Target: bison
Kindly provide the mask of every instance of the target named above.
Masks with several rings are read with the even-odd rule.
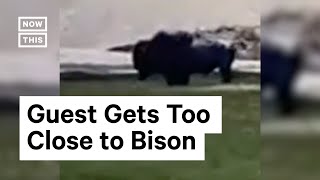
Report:
[[[271,87],[275,90],[276,94],[275,100],[277,105],[281,112],[281,113],[286,114],[291,112],[294,108],[293,95],[292,90],[293,82],[297,74],[297,73],[301,66],[302,56],[298,47],[296,50],[290,52],[286,52],[280,48],[267,44],[262,44],[261,53],[261,87],[263,92],[266,87]]]
[[[189,83],[190,75],[196,73],[207,74],[211,72],[216,68],[219,67],[223,82],[231,82],[231,65],[235,58],[236,48],[232,46],[228,47],[227,46],[217,42],[208,43],[208,44],[197,45],[193,44],[195,37],[187,32],[180,32],[171,34],[166,32],[158,32],[150,41],[140,41],[135,47],[133,51],[133,61],[134,67],[138,72],[138,76],[139,80],[144,80],[153,74],[160,74],[164,76],[168,85],[186,85]]]

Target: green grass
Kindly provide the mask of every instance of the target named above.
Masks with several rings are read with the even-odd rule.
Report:
[[[108,76],[104,77],[104,79],[71,81],[67,80],[62,80],[60,83],[61,95],[183,95],[187,92],[189,93],[185,95],[203,95],[203,91],[197,93],[197,89],[202,88],[218,86],[222,85],[219,78],[215,77],[214,78],[215,74],[210,74],[209,76],[193,75],[191,79],[190,85],[186,87],[174,87],[168,88],[163,78],[159,76],[151,76],[148,80],[143,82],[137,81],[135,75],[129,74],[131,75],[122,75]],[[240,85],[247,84],[260,85],[260,78],[259,74],[242,73],[234,74],[234,77],[232,85]]]
[[[224,91],[208,90],[200,92],[192,89],[197,86],[205,86],[210,81],[193,82],[190,87],[168,88],[162,83],[150,81],[141,83],[132,83],[132,79],[122,80],[117,79],[104,81],[61,81],[61,95],[68,95],[223,95],[223,135],[206,135],[206,162],[152,162],[116,162],[112,161],[96,162],[91,161],[85,162],[60,162],[60,169],[58,162],[19,162],[18,157],[18,118],[17,114],[0,115],[0,180],[7,180],[59,180],[104,180],[210,180],[214,179],[223,180],[255,180],[259,179],[268,180],[319,180],[320,174],[318,168],[320,164],[320,146],[318,142],[320,137],[290,137],[270,136],[260,137],[260,91]],[[259,80],[249,77],[247,83],[255,83]],[[237,80],[234,84],[241,84]]]
[[[107,82],[91,81],[81,81],[77,82],[65,81],[61,81],[61,94],[64,95],[223,95],[223,135],[206,135],[206,161],[155,162],[151,161],[130,162],[126,161],[118,162],[113,161],[95,162],[90,161],[84,162],[61,162],[60,166],[61,180],[210,180],[214,179],[223,180],[255,180],[260,179],[260,101],[260,91],[228,91],[224,92],[220,91],[193,91],[188,88],[166,88],[163,84],[149,83],[147,88],[146,83],[126,84],[120,81]]]
[[[26,162],[19,161],[19,131],[18,116],[18,112],[12,112],[8,113],[2,114],[0,116],[0,179],[3,180],[55,180],[59,180],[59,162],[47,162],[43,161],[33,162],[30,161]]]
[[[320,176],[319,165],[320,167],[320,146],[319,141],[320,137],[289,137],[270,136],[262,138],[261,166],[263,170],[262,175],[262,180],[302,180],[318,180]]]

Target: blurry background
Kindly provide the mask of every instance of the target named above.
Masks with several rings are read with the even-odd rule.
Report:
[[[272,104],[268,104],[262,107],[262,120],[261,124],[262,144],[262,179],[278,179],[284,180],[307,179],[311,180],[319,179],[320,175],[318,168],[320,159],[319,152],[320,148],[318,144],[320,137],[320,112],[319,114],[320,90],[320,52],[319,39],[320,35],[319,26],[320,18],[319,14],[320,6],[320,2],[315,0],[299,1],[286,1],[264,0],[261,3],[262,21],[261,25],[262,31],[262,42],[265,40],[274,44],[282,52],[290,52],[296,46],[302,53],[302,63],[293,84],[292,91],[297,105],[292,113],[285,115],[276,114],[273,110],[275,106]],[[261,66],[262,72],[265,66]]]
[[[61,171],[61,180],[113,179],[162,180],[171,180],[175,179],[184,180],[199,179],[204,180],[221,179],[259,179],[260,175],[260,63],[259,59],[260,9],[260,4],[259,0],[155,0],[138,0],[132,1],[126,0],[81,0],[67,1],[63,0],[60,16],[61,30],[60,70],[61,74],[60,91],[62,95],[144,95],[171,95],[212,96],[216,95],[223,96],[223,135],[206,135],[206,161],[200,162],[66,162],[60,163]],[[219,40],[233,41],[238,38],[242,40],[252,48],[254,53],[241,52],[242,56],[238,56],[232,68],[236,70],[234,81],[229,84],[222,84],[217,75],[213,73],[205,77],[200,75],[192,75],[190,85],[181,87],[168,87],[161,76],[153,76],[142,82],[137,80],[136,72],[132,66],[131,54],[110,52],[106,50],[118,45],[134,44],[139,40],[150,37],[160,30],[172,31],[177,30],[184,30],[217,36]]]
[[[213,29],[225,26],[247,28],[259,27],[260,18],[259,15],[259,2],[256,0],[249,0],[241,1],[229,0],[221,2],[209,0],[201,0],[197,1],[191,0],[176,0],[172,1],[152,0],[154,1],[142,0],[137,1],[97,0],[88,1],[84,0],[67,0],[61,2],[62,6],[60,15],[61,29],[61,49],[60,54],[61,72],[72,71],[79,71],[79,64],[89,64],[108,65],[112,66],[116,65],[120,65],[124,71],[131,72],[131,68],[124,68],[131,65],[131,59],[125,54],[107,53],[105,49],[115,46],[130,43],[135,43],[139,40],[150,37],[160,30],[183,30],[194,31],[198,29]],[[80,70],[100,73],[101,67],[98,70],[87,66],[81,66]],[[259,65],[250,65],[255,67],[255,69],[259,69]],[[112,71],[109,69],[103,71]]]
[[[20,95],[35,94],[58,95],[59,87],[59,66],[58,60],[59,50],[59,19],[58,2],[52,1],[29,0],[22,2],[18,0],[2,0],[0,3],[1,8],[0,25],[0,88],[0,99],[5,98],[12,98],[16,99]],[[18,40],[18,16],[42,16],[48,16],[48,48],[42,49],[19,49],[17,44]]]
[[[84,0],[66,0],[62,2],[62,26],[63,30],[61,36],[61,43],[62,47],[96,47],[131,42],[146,36],[148,37],[161,29],[188,30],[194,30],[201,27],[217,27],[223,25],[258,25],[259,20],[259,5],[258,1],[254,0],[235,1],[231,0],[220,2],[209,0],[176,0],[172,1],[154,0],[151,1],[147,0],[129,1],[119,0],[94,0],[90,1]]]
[[[18,134],[19,126],[18,122],[19,118],[18,109],[20,95],[59,95],[59,63],[58,59],[59,53],[59,2],[52,0],[1,0],[0,5],[1,9],[0,14],[0,180],[16,180],[23,179],[27,180],[57,179],[59,178],[59,165],[54,162],[19,162],[19,156]],[[44,49],[18,49],[18,16],[48,16],[48,48]]]

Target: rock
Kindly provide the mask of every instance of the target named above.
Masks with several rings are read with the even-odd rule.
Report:
[[[194,33],[197,37],[201,36],[209,41],[213,41],[222,40],[227,41],[231,44],[237,42],[242,44],[242,46],[238,46],[237,51],[237,59],[249,59],[251,60],[256,59],[256,60],[260,59],[260,27],[258,26],[222,26],[214,30],[198,30]]]

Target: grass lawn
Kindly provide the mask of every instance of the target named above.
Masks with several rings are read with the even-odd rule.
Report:
[[[136,75],[130,74],[118,74],[120,75],[106,76],[82,77],[79,79],[71,77],[65,79],[69,80],[61,80],[60,85],[61,95],[183,95],[186,91],[197,94],[194,89],[210,87],[221,86],[220,76],[216,74],[211,74],[207,76],[195,75],[191,76],[190,86],[184,87],[173,87],[169,88],[162,77],[156,75],[151,77],[146,81],[142,82],[138,81]],[[260,75],[251,73],[234,73],[234,78],[232,84],[226,84],[229,85],[244,85],[248,84],[260,86]],[[203,94],[199,92],[198,95],[202,95]],[[76,77],[80,77],[78,73]],[[86,78],[88,80],[82,80]]]
[[[32,161],[25,162],[19,161],[19,135],[18,112],[8,112],[0,115],[0,180],[59,180],[59,171],[60,171],[58,162],[47,162],[43,161],[31,162]]]
[[[318,180],[320,176],[319,165],[320,167],[320,157],[319,153],[320,151],[319,136],[293,137],[288,136],[284,137],[274,136],[262,137],[262,144],[261,148],[262,150],[261,155],[262,180]]]
[[[0,180],[7,180],[100,180],[210,180],[214,179],[223,180],[256,180],[260,179],[267,180],[319,180],[320,174],[318,168],[320,164],[320,146],[318,142],[320,137],[302,137],[260,136],[260,91],[236,91],[204,90],[200,92],[192,88],[207,85],[207,81],[197,82],[186,88],[168,88],[162,83],[149,82],[133,84],[131,80],[124,80],[104,81],[99,80],[81,81],[61,81],[61,95],[68,95],[223,95],[223,135],[206,135],[206,161],[202,162],[145,162],[95,162],[91,161],[85,162],[43,162],[19,162],[18,141],[18,112],[1,114],[0,119]],[[259,81],[254,78],[248,78],[247,83],[255,83]]]
[[[210,180],[214,179],[223,180],[256,180],[260,179],[260,91],[218,91],[214,90],[202,91],[193,91],[192,87],[182,88],[166,88],[163,84],[159,84],[151,82],[147,83],[143,83],[131,84],[124,81],[110,81],[104,82],[100,80],[92,81],[61,81],[61,95],[223,95],[223,135],[206,135],[206,161],[197,161],[191,162],[187,161],[175,162],[155,162],[151,161],[135,162],[129,162],[125,161],[119,162],[108,161],[100,162],[93,162],[89,161],[85,162],[60,162],[61,180]]]

